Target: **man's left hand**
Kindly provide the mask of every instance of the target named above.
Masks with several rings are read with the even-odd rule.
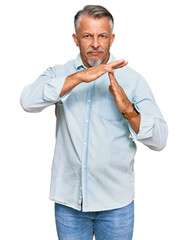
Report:
[[[109,92],[113,95],[115,103],[117,107],[122,113],[126,113],[126,114],[132,111],[133,110],[132,105],[132,104],[129,100],[121,86],[118,83],[113,73],[108,73],[110,81]]]

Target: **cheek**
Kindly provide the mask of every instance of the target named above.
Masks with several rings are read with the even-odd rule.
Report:
[[[80,41],[79,44],[80,48],[85,51],[87,51],[87,49],[88,49],[90,45],[89,41]]]
[[[110,41],[105,41],[107,42],[103,42],[101,45],[103,49],[104,50],[108,51],[110,47]]]
[[[80,48],[83,52],[85,52],[89,49],[89,45],[83,44],[82,45],[81,43]]]

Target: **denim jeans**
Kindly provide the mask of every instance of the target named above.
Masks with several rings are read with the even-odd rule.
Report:
[[[57,232],[59,240],[92,240],[94,234],[96,240],[132,240],[134,221],[134,200],[129,205],[121,208],[111,210],[95,212],[85,212],[79,211],[61,204],[55,203],[55,215]]]

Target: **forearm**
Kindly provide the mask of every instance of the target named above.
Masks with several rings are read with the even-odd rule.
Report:
[[[63,86],[59,96],[60,98],[62,97],[69,92],[76,86],[82,82],[81,79],[79,75],[79,73],[75,73],[71,75],[70,75],[66,78]]]
[[[21,95],[20,102],[24,110],[28,112],[39,112],[43,110],[43,109],[60,101],[64,102],[68,98],[70,94],[69,92],[76,86],[82,82],[86,82],[88,83],[95,80],[107,72],[112,72],[116,69],[124,66],[128,63],[123,60],[119,60],[108,64],[101,64],[75,73],[71,75],[67,76],[66,66],[61,69],[58,65],[52,68],[48,68],[35,82],[29,85],[24,88]]]
[[[158,119],[154,119],[154,125],[152,131],[152,136],[150,138],[140,139],[139,141],[146,145],[147,146],[151,149],[156,151],[160,151],[163,150],[166,145],[168,136],[168,130],[167,125],[165,121],[162,121]]]
[[[130,138],[135,139],[141,142],[150,148],[154,150],[159,151],[163,149],[166,145],[168,134],[168,130],[167,125],[165,121],[155,100],[151,90],[144,78],[140,75],[140,77],[138,78],[132,99],[133,99],[140,112],[140,123],[139,132],[134,131],[134,126],[133,126],[130,121],[129,125],[130,133]]]
[[[130,121],[129,119],[129,123],[132,128],[137,135],[138,133],[140,128],[141,116],[139,113],[134,119],[133,117]]]
[[[50,105],[54,103],[50,101],[46,101],[44,91],[45,93],[46,86],[48,79],[42,78],[44,77],[39,77],[39,79],[31,84],[27,85],[22,91],[20,99],[20,102],[23,109],[28,112],[39,112]]]
[[[168,134],[168,130],[166,122],[161,118],[153,118],[153,117],[148,115],[148,114],[141,113],[140,116],[140,128],[138,133],[135,131],[131,125],[130,121],[129,123],[130,129],[130,137],[133,139],[135,139],[141,142],[145,145],[149,147],[150,149],[158,151],[161,151],[166,145]]]
[[[44,73],[40,75],[36,81],[26,86],[22,91],[20,101],[21,105],[25,111],[30,112],[39,112],[43,110],[45,108],[61,100],[62,101],[66,100],[67,97],[66,97],[62,99],[59,97],[59,94],[66,78],[66,76],[64,72],[61,77],[57,77],[56,74],[56,67],[52,67],[54,68],[48,68]]]

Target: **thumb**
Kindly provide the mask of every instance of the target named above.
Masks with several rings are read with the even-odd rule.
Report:
[[[109,89],[110,93],[114,96],[114,92],[112,87],[113,86],[109,85]]]

